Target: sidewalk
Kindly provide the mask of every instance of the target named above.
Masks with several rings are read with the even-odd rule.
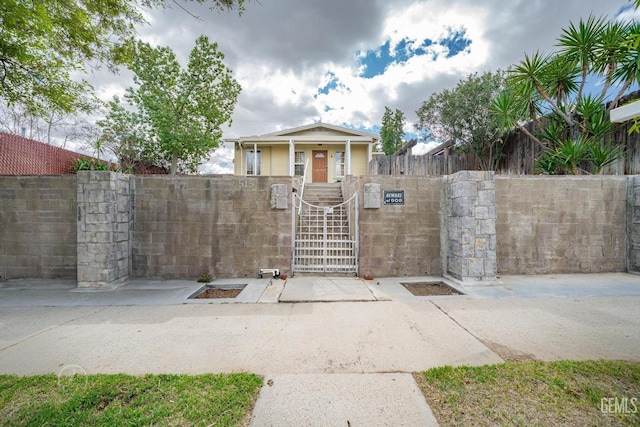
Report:
[[[640,361],[640,277],[624,274],[578,276],[504,277],[498,286],[465,286],[466,296],[414,297],[399,282],[422,280],[426,278],[383,279],[353,282],[366,302],[274,303],[298,278],[286,282],[250,279],[237,302],[187,299],[203,285],[193,282],[135,280],[112,290],[78,290],[70,283],[34,281],[0,282],[0,372],[24,375],[59,371],[65,365],[76,364],[90,373],[151,373],[254,372],[266,377],[254,414],[253,425],[371,425],[435,425],[429,410],[409,373],[443,365],[477,365],[500,362],[505,359],[618,359]],[[331,282],[321,278],[326,289],[319,293],[326,299]],[[298,294],[308,299],[309,288]]]

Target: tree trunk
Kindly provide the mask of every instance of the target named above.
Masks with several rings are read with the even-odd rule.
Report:
[[[173,150],[172,154],[172,158],[170,171],[171,175],[176,175],[177,170],[177,166],[178,156],[177,150]]]

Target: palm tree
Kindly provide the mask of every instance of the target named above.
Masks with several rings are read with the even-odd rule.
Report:
[[[591,16],[586,20],[581,20],[563,30],[558,40],[558,53],[546,55],[537,52],[532,55],[525,55],[525,59],[508,70],[507,91],[496,98],[492,104],[491,112],[499,121],[505,130],[517,127],[538,144],[546,148],[545,153],[537,162],[539,167],[547,173],[581,173],[580,162],[588,162],[594,165],[596,173],[600,173],[603,167],[619,158],[624,150],[612,143],[602,144],[611,134],[613,127],[603,103],[610,88],[615,85],[620,87],[618,94],[608,108],[613,108],[633,83],[640,83],[640,24],[615,22],[607,23],[604,19]],[[528,105],[530,118],[536,119],[539,112],[544,111],[549,120],[534,133],[521,124]],[[604,84],[600,95],[595,96],[583,93],[588,77],[602,78]]]
[[[535,142],[543,148],[547,147],[523,125],[526,119],[528,104],[522,102],[518,103],[519,98],[509,91],[502,91],[493,101],[489,109],[490,113],[494,116],[498,125],[502,131],[506,133],[510,132],[516,127],[519,129]]]
[[[543,78],[545,87],[548,89],[550,96],[555,97],[558,107],[566,111],[570,104],[570,95],[576,92],[578,89],[577,79],[580,75],[580,69],[575,62],[571,59],[561,55],[552,56],[544,70]]]
[[[551,80],[548,74],[553,57],[552,55],[548,55],[544,56],[538,52],[530,56],[525,53],[525,59],[515,66],[508,70],[507,84],[515,87],[521,96],[527,96],[532,97],[534,93],[532,89],[548,103],[552,110],[565,120],[569,126],[573,126],[573,121],[570,115],[565,112],[551,96],[547,89],[545,88],[544,83]]]
[[[630,30],[630,23],[610,22],[604,29],[599,40],[595,46],[595,60],[593,64],[593,71],[604,76],[605,80],[602,91],[599,97],[601,101],[605,99],[606,95],[614,80],[614,74],[626,51],[625,42]]]
[[[609,109],[614,108],[618,103],[620,99],[634,82],[640,82],[640,46],[633,41],[640,35],[640,24],[636,23],[632,23],[627,27],[627,31],[625,39],[626,41],[623,45],[623,49],[620,55],[619,64],[613,73],[613,82],[622,85],[613,102],[610,104]]]
[[[597,46],[601,39],[606,26],[606,21],[602,18],[597,18],[590,16],[586,21],[580,20],[577,26],[570,22],[569,28],[562,30],[562,34],[558,40],[558,46],[561,47],[560,54],[569,60],[574,61],[580,68],[582,77],[578,91],[576,106],[580,102],[589,71],[596,60]]]

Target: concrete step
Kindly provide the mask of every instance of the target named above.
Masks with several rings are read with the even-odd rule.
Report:
[[[344,202],[341,185],[339,184],[310,184],[305,187],[303,198],[304,201],[313,205],[320,206],[334,206]]]

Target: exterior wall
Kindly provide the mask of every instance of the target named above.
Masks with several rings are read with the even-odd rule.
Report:
[[[75,279],[77,262],[76,251],[76,176],[0,176],[0,279],[31,278],[60,279]]]
[[[215,177],[128,176],[107,172],[87,172],[78,176],[0,176],[0,278],[61,278],[101,284],[130,275],[167,278],[195,278],[207,271],[218,277],[253,277],[260,268],[278,268],[289,274],[291,259],[291,189],[299,187],[299,177]],[[542,274],[640,271],[640,177],[522,177],[500,176],[480,179],[469,171],[448,177],[345,177],[342,184],[345,198],[359,192],[360,218],[360,274],[378,276],[419,276],[459,272],[451,256],[465,259],[482,258],[486,271],[492,260],[491,230],[478,220],[491,217],[491,198],[495,197],[495,234],[498,271],[502,274]],[[405,204],[400,206],[384,205],[381,201],[383,190],[405,190]],[[100,271],[103,260],[111,274],[85,279],[80,269]],[[377,206],[367,203],[365,190],[376,187]],[[459,275],[473,278],[472,271],[460,270]],[[130,261],[126,250],[132,251]],[[135,208],[135,222],[131,219]]]
[[[636,273],[640,273],[640,176],[627,177],[627,237],[627,271]]]
[[[367,175],[368,165],[368,146],[364,145],[357,145],[351,144],[352,156],[352,169],[351,171],[353,176],[362,176]]]
[[[501,274],[544,274],[613,272],[626,270],[626,215],[627,177],[610,176],[592,177],[528,177],[496,176],[497,251],[498,269]]]
[[[287,177],[255,177],[245,178],[225,176],[209,177],[136,177],[135,207],[136,211],[133,258],[133,271],[136,276],[144,276],[168,278],[196,278],[206,271],[217,277],[255,277],[260,268],[280,268],[285,272],[290,270],[291,260],[291,191],[296,179]],[[288,188],[289,206],[285,209],[271,208],[270,191],[271,184],[285,184]]]
[[[369,177],[347,177],[343,182],[343,193],[346,200],[358,190],[359,194],[360,254],[360,275],[370,274],[375,277],[442,275],[440,232],[440,203],[442,187],[442,179],[425,177]],[[399,206],[385,205],[381,202],[379,208],[364,208],[364,186],[371,183],[379,184],[381,193],[385,190],[405,190],[405,204]]]
[[[272,175],[272,155],[273,147],[270,146],[266,147],[258,147],[258,150],[261,151],[262,159],[261,171],[261,175],[265,175],[267,176]]]
[[[288,176],[290,171],[289,170],[289,145],[276,145],[272,147],[271,152],[271,156],[270,175],[275,176]]]

